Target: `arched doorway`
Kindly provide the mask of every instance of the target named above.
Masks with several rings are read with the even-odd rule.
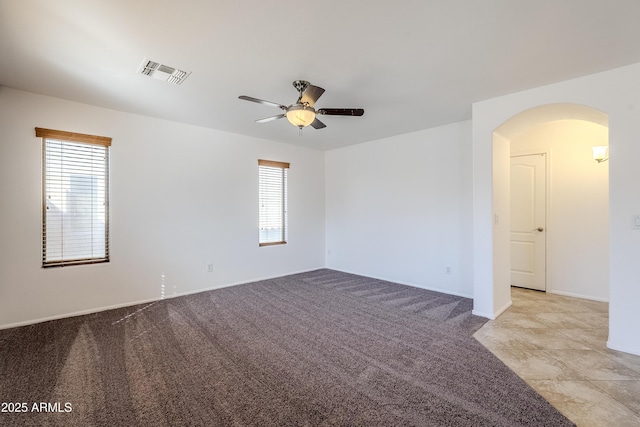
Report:
[[[589,204],[577,202],[580,196],[588,197],[589,183],[579,178],[576,182],[582,188],[568,189],[562,177],[588,173],[583,168],[599,166],[591,157],[590,143],[594,134],[605,135],[597,145],[607,145],[608,115],[598,110],[578,104],[551,104],[532,108],[516,114],[493,131],[493,206],[494,218],[493,241],[493,286],[496,316],[511,305],[510,292],[511,281],[510,200],[510,186],[509,169],[512,147],[518,147],[518,152],[533,151],[546,151],[550,164],[550,210],[547,240],[548,246],[547,259],[551,261],[550,284],[548,291],[561,294],[603,300],[608,300],[608,282],[604,284],[607,290],[579,289],[579,274],[584,272],[574,266],[577,262],[587,268],[599,268],[603,278],[608,278],[608,228],[606,222],[596,227],[600,235],[597,243],[589,242],[589,233],[595,229],[588,220],[594,213],[583,210],[581,215],[579,206]],[[588,249],[594,245],[599,245],[597,253],[602,254],[595,264]],[[562,142],[564,146],[554,146],[548,141],[538,141],[536,146],[535,139],[568,139]],[[591,162],[588,166],[577,167],[577,158]],[[608,192],[604,208],[607,213]],[[604,171],[606,179],[609,170]],[[572,208],[579,209],[571,213]],[[566,251],[573,247],[575,251]]]

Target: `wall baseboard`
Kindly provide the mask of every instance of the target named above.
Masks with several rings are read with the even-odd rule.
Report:
[[[489,319],[490,320],[495,320],[495,315],[490,314],[482,312],[476,310],[472,310],[472,313],[473,315]]]
[[[346,270],[330,267],[323,267],[328,269],[345,273],[358,275],[380,280],[391,282],[413,287],[436,292],[452,295],[458,296],[466,298],[473,299],[473,295],[468,294],[459,292],[451,291],[447,289],[443,288],[431,287],[424,285],[414,283],[410,282],[399,281],[399,280],[382,277],[373,276],[369,274]]]
[[[67,318],[81,316],[109,310],[134,306],[142,304],[148,304],[166,299],[170,299],[224,288],[234,286],[261,281],[301,273],[318,270],[327,267],[317,267],[309,269],[297,271],[271,276],[262,277],[249,280],[229,283],[217,285],[210,287],[179,293],[169,296],[152,298],[99,307],[67,313],[50,316],[7,324],[0,325],[0,330],[32,325],[45,322]]]
[[[481,312],[474,310],[473,309],[472,314],[490,319],[490,320],[494,320],[496,319],[512,305],[512,300],[508,300],[510,301],[503,307],[495,313],[491,314]]]
[[[551,290],[547,290],[547,293],[552,294],[571,297],[584,299],[601,302],[609,302],[609,300],[605,298],[596,297],[592,296],[579,294],[575,293],[561,291]]]
[[[619,346],[609,340],[606,344],[607,348],[617,351],[628,353],[633,355],[640,356],[640,349],[634,348],[636,349],[626,348],[628,347]]]

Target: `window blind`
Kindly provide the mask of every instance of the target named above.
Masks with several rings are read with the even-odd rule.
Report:
[[[105,262],[109,261],[109,154],[110,138],[36,128],[36,136],[43,137],[43,179],[42,266],[46,267]]]
[[[267,160],[258,160],[259,170],[259,245],[263,246],[287,243],[288,237],[287,174],[288,176],[289,163],[271,161]]]

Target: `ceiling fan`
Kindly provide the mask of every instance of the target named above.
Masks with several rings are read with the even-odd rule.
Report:
[[[239,96],[240,99],[280,108],[284,113],[255,121],[261,123],[268,122],[286,117],[289,122],[300,129],[309,125],[316,129],[321,129],[327,126],[317,118],[317,115],[361,116],[365,113],[363,109],[349,108],[322,108],[317,110],[313,107],[315,103],[325,91],[323,88],[311,85],[308,81],[300,80],[296,80],[292,84],[299,93],[299,97],[296,103],[287,106],[268,101],[247,96]]]

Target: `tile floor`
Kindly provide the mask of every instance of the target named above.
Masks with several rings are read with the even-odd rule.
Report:
[[[479,341],[566,416],[580,427],[627,426],[640,426],[640,357],[607,349],[606,344],[608,333],[608,303],[561,296],[513,287],[511,292],[513,305],[495,320],[487,322],[474,336]]]

